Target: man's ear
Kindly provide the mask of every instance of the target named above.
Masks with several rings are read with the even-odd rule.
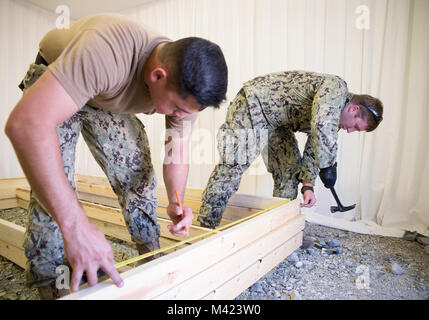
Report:
[[[159,81],[166,80],[167,78],[167,73],[166,69],[161,67],[158,67],[151,71],[150,76],[150,81],[153,83],[155,83]]]
[[[349,111],[353,112],[354,113],[358,112],[360,110],[360,106],[356,104],[350,104],[349,107]]]

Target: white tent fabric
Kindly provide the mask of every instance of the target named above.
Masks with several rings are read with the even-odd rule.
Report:
[[[204,188],[217,158],[215,134],[225,117],[227,106],[245,81],[262,74],[276,71],[297,69],[337,74],[346,80],[351,92],[372,94],[384,101],[385,111],[384,121],[374,133],[340,134],[338,160],[338,178],[336,189],[343,204],[357,203],[356,209],[349,212],[330,214],[329,207],[335,203],[331,194],[318,180],[315,191],[318,202],[315,207],[303,210],[309,221],[357,232],[396,236],[401,236],[406,229],[429,235],[429,185],[428,144],[426,140],[425,124],[429,119],[428,109],[425,104],[429,97],[429,45],[427,40],[429,27],[429,2],[425,0],[193,0],[158,0],[122,13],[150,26],[173,39],[189,36],[200,36],[214,41],[222,47],[229,66],[229,83],[227,100],[220,110],[206,110],[201,113],[193,135],[191,165],[188,187]],[[7,50],[0,53],[4,72],[0,76],[2,85],[0,125],[4,126],[7,116],[20,96],[16,85],[34,56],[40,38],[55,22],[55,13],[50,13],[19,1],[1,1],[1,41],[8,44]],[[154,165],[162,184],[163,134],[164,121],[162,116],[141,116],[149,135]],[[239,192],[271,196],[273,181],[259,160],[244,176]],[[11,147],[3,134],[0,138],[1,157],[0,178],[22,175]],[[101,171],[82,142],[78,148],[77,173],[103,175]],[[300,147],[304,145],[306,137],[299,134]]]
[[[0,137],[0,178],[4,178],[24,176],[10,142],[4,133],[4,126],[11,111],[23,93],[19,90],[18,85],[27,71],[29,65],[35,58],[37,53],[39,40],[46,32],[55,27],[55,13],[51,13],[32,5],[29,5],[21,1],[15,1],[5,0],[0,2],[0,41],[1,45],[0,56],[0,128],[1,132]]]

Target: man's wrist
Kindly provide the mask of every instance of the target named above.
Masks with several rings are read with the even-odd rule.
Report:
[[[306,192],[304,191],[311,190],[313,192],[314,192],[314,188],[311,186],[307,185],[303,185],[303,187],[301,189],[301,193],[303,194]]]
[[[69,214],[64,218],[57,221],[59,227],[64,238],[72,237],[78,229],[84,229],[89,221],[89,220],[83,209],[79,206],[73,210],[70,210]]]

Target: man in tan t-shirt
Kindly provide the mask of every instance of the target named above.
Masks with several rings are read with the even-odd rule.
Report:
[[[97,283],[97,271],[101,269],[110,276],[117,286],[122,286],[123,282],[114,265],[112,249],[102,233],[90,223],[79,203],[75,192],[74,177],[75,146],[80,132],[108,178],[119,200],[127,226],[140,254],[159,248],[159,226],[156,221],[157,201],[155,195],[156,179],[152,165],[147,137],[143,125],[134,114],[139,113],[158,113],[165,114],[169,150],[182,150],[181,159],[170,158],[181,154],[176,152],[166,152],[163,174],[169,201],[167,211],[173,222],[169,228],[172,235],[183,236],[193,217],[191,209],[185,206],[183,220],[174,192],[177,188],[183,200],[188,170],[187,160],[190,130],[198,112],[209,106],[217,107],[224,100],[227,87],[227,67],[221,49],[214,43],[195,37],[173,41],[121,15],[101,14],[81,19],[71,24],[69,29],[51,30],[40,42],[39,53],[20,86],[25,93],[12,112],[6,125],[6,132],[13,145],[25,174],[32,188],[32,195],[29,207],[29,220],[24,245],[27,258],[27,285],[38,288],[42,299],[61,297],[69,292],[56,287],[57,267],[64,264],[72,266],[71,290],[76,292],[84,272],[90,286]]]

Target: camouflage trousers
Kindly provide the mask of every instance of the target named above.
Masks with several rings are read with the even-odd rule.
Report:
[[[250,109],[243,88],[231,103],[228,109],[225,123],[221,126],[217,136],[217,144],[220,160],[213,170],[202,196],[202,205],[199,212],[198,220],[205,225],[213,228],[219,225],[224,211],[231,196],[238,190],[243,174],[260,154],[267,169],[272,175],[274,182],[273,196],[293,199],[297,198],[297,188],[300,182],[298,178],[301,168],[302,161],[297,141],[293,132],[287,127],[273,127],[267,122],[260,106],[252,105]]]
[[[134,241],[140,244],[148,244],[158,240],[160,233],[160,228],[157,223],[156,212],[158,202],[156,198],[156,177],[151,161],[149,145],[144,126],[136,116],[128,114],[114,114],[86,105],[70,118],[57,127],[57,132],[65,173],[72,187],[76,190],[74,179],[75,150],[78,138],[81,133],[93,156],[106,175],[112,188],[117,195],[127,227]],[[39,202],[32,192],[28,212],[28,223],[24,243],[25,253],[28,260],[26,268],[27,285],[31,287],[37,287],[50,284],[60,275],[56,272],[56,268],[61,265],[69,266],[64,251],[64,245],[61,232],[57,224]],[[43,65],[32,64],[23,80],[24,90],[28,89],[47,68]]]

